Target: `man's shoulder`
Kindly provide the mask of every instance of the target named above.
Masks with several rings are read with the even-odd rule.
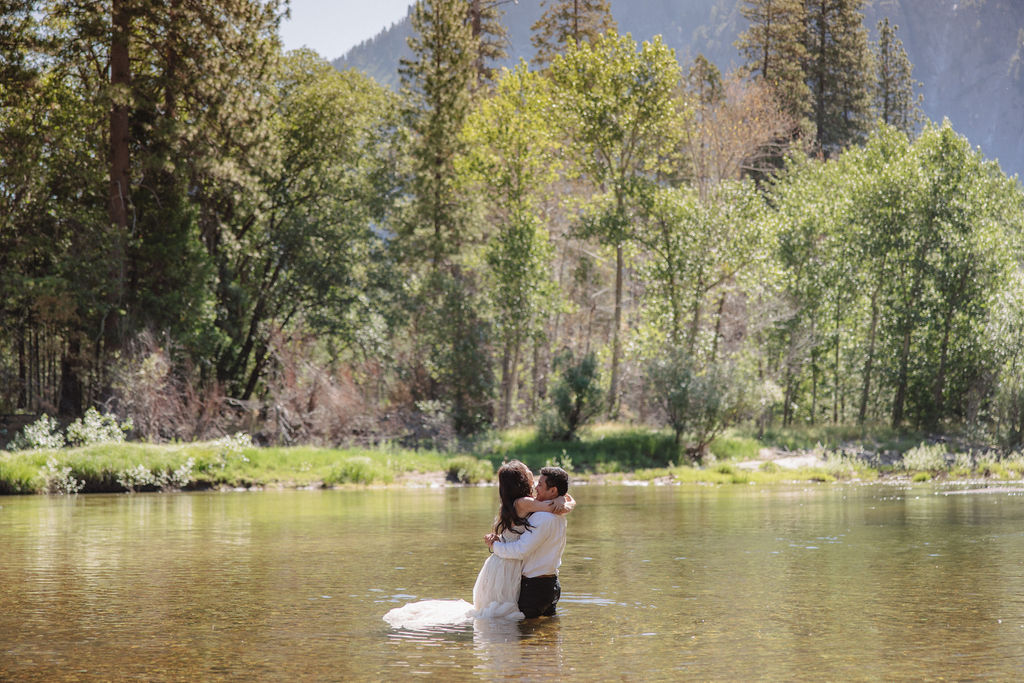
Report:
[[[529,522],[533,525],[545,525],[554,520],[558,520],[558,515],[545,511],[534,511],[529,517]]]
[[[531,514],[528,519],[529,523],[533,526],[540,527],[555,526],[564,525],[566,521],[565,515],[560,515],[545,511],[536,511]]]

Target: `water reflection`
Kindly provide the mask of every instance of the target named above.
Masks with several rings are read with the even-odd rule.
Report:
[[[406,654],[418,654],[429,648],[444,650],[463,643],[472,642],[472,651],[476,658],[473,668],[474,672],[487,678],[500,678],[516,680],[540,680],[564,677],[569,673],[562,651],[562,632],[559,616],[554,618],[517,621],[502,619],[475,619],[461,625],[436,625],[417,628],[400,628],[388,630],[387,637]],[[416,674],[419,658],[414,656],[395,659],[390,666]]]
[[[476,620],[473,626],[474,652],[479,660],[474,670],[494,678],[506,678],[516,680],[537,680],[563,678],[571,673],[563,655],[561,619],[557,616],[552,618],[500,623],[500,620]]]

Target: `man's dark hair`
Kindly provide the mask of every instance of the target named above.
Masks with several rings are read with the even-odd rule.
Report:
[[[549,466],[543,467],[540,471],[540,475],[545,477],[548,487],[552,486],[556,486],[560,496],[564,496],[567,492],[569,483],[568,479],[568,475],[566,471],[559,467]]]

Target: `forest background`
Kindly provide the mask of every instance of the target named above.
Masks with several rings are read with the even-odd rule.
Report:
[[[510,70],[493,68],[507,53],[501,1],[431,0],[416,4],[398,93],[355,70],[340,71],[309,50],[283,54],[277,33],[284,2],[2,0],[0,75],[0,408],[18,427],[47,412],[71,421],[93,406],[132,423],[134,437],[151,442],[199,440],[245,430],[262,444],[397,444],[447,448],[496,428],[535,424],[544,438],[569,441],[589,420],[606,419],[670,430],[674,443],[695,459],[730,425],[757,432],[796,425],[855,425],[861,431],[914,429],[1014,449],[1024,436],[1024,300],[1021,186],[946,123],[925,121],[912,69],[893,23],[865,26],[862,0],[744,0],[739,69],[724,73],[701,54],[683,64],[658,36],[620,35],[606,1],[550,1],[531,31],[535,53]]]

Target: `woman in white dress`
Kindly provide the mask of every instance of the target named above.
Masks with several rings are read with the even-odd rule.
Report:
[[[513,541],[529,529],[528,517],[532,512],[545,511],[557,514],[568,514],[576,504],[569,494],[550,501],[537,501],[532,496],[534,485],[532,474],[525,464],[516,459],[501,466],[498,472],[500,505],[493,531],[502,541]],[[504,559],[492,554],[485,562],[479,574],[473,589],[473,617],[478,618],[524,618],[517,605],[521,581],[523,561]]]
[[[473,606],[463,600],[428,600],[411,603],[391,610],[382,618],[395,628],[421,629],[437,626],[460,624],[472,619],[493,618],[522,619],[523,615],[517,606],[522,574],[522,561],[504,559],[492,554],[484,563],[473,589]],[[533,475],[523,462],[513,461],[502,465],[498,472],[500,505],[493,532],[506,540],[514,540],[529,528],[528,515],[536,511],[546,511],[565,515],[575,507],[575,501],[568,494],[550,501],[536,501],[533,497]]]

